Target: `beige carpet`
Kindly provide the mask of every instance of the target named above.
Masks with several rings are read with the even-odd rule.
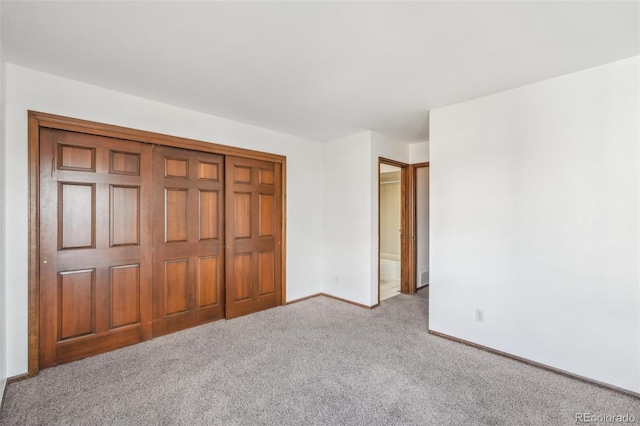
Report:
[[[576,413],[640,415],[640,401],[597,387],[427,334],[427,289],[414,296],[400,295],[387,300],[377,309],[367,310],[322,296],[229,321],[220,321],[77,362],[43,370],[39,376],[9,386],[0,424],[9,425],[316,425],[575,425]]]

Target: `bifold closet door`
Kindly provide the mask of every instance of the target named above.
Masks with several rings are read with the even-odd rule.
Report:
[[[111,350],[151,338],[151,226],[149,221],[151,206],[151,146],[136,142],[65,131],[40,128],[39,245],[39,367],[43,368]]]
[[[282,215],[282,171],[281,164],[228,156],[225,163],[226,199],[225,207],[226,227],[226,318],[232,318],[280,305],[282,297],[281,286],[282,280],[281,263]]]
[[[223,247],[224,235],[223,212],[224,194],[223,190],[224,168],[223,156],[175,148],[155,146],[153,157],[153,238],[154,242],[153,263],[153,335],[156,336],[191,327],[224,317],[224,252]]]

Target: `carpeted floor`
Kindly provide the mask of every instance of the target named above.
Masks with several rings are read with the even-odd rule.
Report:
[[[42,371],[38,377],[9,385],[0,425],[57,424],[166,425],[576,425],[576,413],[609,414],[631,414],[640,424],[640,400],[635,399],[427,334],[428,290],[420,290],[417,296],[400,295],[387,300],[379,308],[368,310],[324,297],[319,297],[228,321],[221,321],[159,338],[123,349]]]

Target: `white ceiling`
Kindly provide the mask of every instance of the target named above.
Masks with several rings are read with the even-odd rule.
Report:
[[[319,141],[329,140],[369,129],[407,143],[428,139],[428,110],[639,54],[639,5],[638,1],[500,2],[158,2],[28,2],[1,1],[2,39],[9,62],[135,95]]]

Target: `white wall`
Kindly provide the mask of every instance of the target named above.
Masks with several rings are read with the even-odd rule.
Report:
[[[409,162],[409,145],[397,142],[377,133],[367,131],[358,134],[324,143],[324,207],[325,257],[324,292],[339,297],[368,306],[377,305],[378,299],[378,158],[382,157],[402,162]]]
[[[416,267],[416,286],[421,288],[421,271],[429,271],[429,173],[428,168],[419,168],[417,171],[416,193],[417,197],[416,202],[416,211],[417,217],[416,228],[416,244],[417,248]],[[415,143],[409,146],[409,156],[411,164],[425,163],[429,161],[429,141],[425,142]]]
[[[429,161],[429,142],[424,142],[416,143],[409,145],[409,156],[411,164],[423,163]]]
[[[7,131],[5,164],[7,175],[12,177],[11,185],[7,187],[5,210],[7,227],[6,245],[12,249],[7,253],[7,314],[10,327],[8,331],[8,376],[25,373],[27,369],[27,259],[28,214],[27,109],[95,121],[279,154],[287,156],[287,301],[320,292],[322,288],[322,161],[322,145],[315,142],[147,100],[8,64],[7,69]]]
[[[391,255],[392,258],[399,259],[401,254],[401,240],[399,230],[401,227],[401,195],[400,172],[394,172],[380,173],[380,186],[379,190],[380,204],[379,214],[380,244],[380,250],[381,254]]]
[[[430,127],[431,183],[431,252],[430,329],[640,393],[640,276],[639,88],[639,56],[494,95],[432,111]],[[475,308],[484,309],[485,322],[475,322]]]
[[[370,132],[363,132],[358,134],[332,141],[323,144],[324,182],[324,279],[323,292],[361,304],[370,305],[371,260],[369,255],[372,243],[371,222],[370,172],[371,168],[370,157],[371,153]]]
[[[0,404],[2,403],[3,391],[7,376],[6,359],[7,361],[7,345],[6,341],[7,335],[6,308],[8,304],[6,297],[5,260],[6,247],[5,234],[5,194],[6,182],[4,162],[5,154],[5,123],[6,75],[4,49],[2,42],[2,32],[0,27]]]

